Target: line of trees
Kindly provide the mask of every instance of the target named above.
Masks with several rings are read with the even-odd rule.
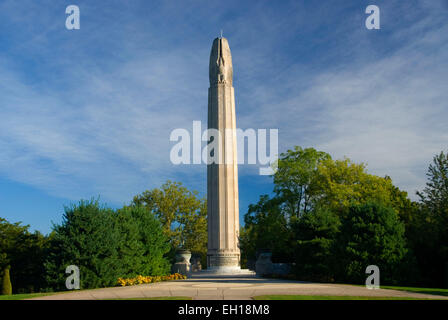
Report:
[[[448,155],[442,152],[434,158],[428,170],[428,181],[426,187],[418,193],[419,201],[411,201],[406,193],[394,185],[389,177],[380,177],[367,173],[365,164],[354,163],[349,159],[333,160],[329,154],[310,148],[296,147],[281,155],[275,176],[273,197],[262,195],[257,204],[252,204],[244,218],[245,223],[240,232],[240,244],[243,265],[255,260],[259,251],[265,249],[272,250],[274,262],[292,262],[295,278],[302,280],[362,283],[366,276],[364,272],[367,265],[374,264],[380,266],[382,283],[439,287],[447,286],[448,266]],[[115,210],[101,204],[96,200],[85,201],[66,207],[61,224],[55,225],[48,236],[29,231],[29,227],[0,218],[0,282],[3,294],[60,290],[65,290],[65,267],[76,264],[80,269],[82,289],[115,285],[118,277],[130,278],[139,275],[163,275],[169,273],[176,249],[183,247],[201,255],[204,265],[207,251],[207,205],[205,200],[179,183],[169,181],[159,188],[148,190],[136,196],[128,206]]]
[[[274,262],[289,262],[294,264],[293,272],[296,278],[301,280],[361,283],[366,280],[365,268],[372,264],[380,266],[382,283],[418,285],[438,287],[447,286],[448,266],[448,156],[442,152],[436,156],[428,171],[428,182],[425,189],[417,193],[421,201],[415,202],[410,200],[405,192],[394,186],[390,177],[380,177],[367,173],[365,164],[357,164],[346,158],[342,160],[333,160],[329,154],[311,148],[303,149],[299,146],[280,155],[278,170],[274,176],[274,196],[261,195],[259,202],[250,206],[242,229],[240,242],[243,263],[254,262],[260,249],[272,250]]]
[[[9,223],[6,219],[0,218],[0,284],[2,284],[2,294],[11,294],[12,290],[11,282],[23,291],[32,291],[36,288],[44,288],[44,280],[42,276],[44,272],[43,262],[48,242],[46,237],[37,231],[32,234],[29,230],[29,226],[23,226],[19,223]]]
[[[160,188],[146,191],[134,198],[130,205],[116,210],[100,204],[98,200],[83,200],[65,208],[61,224],[53,225],[52,231],[47,237],[38,232],[33,233],[29,232],[29,226],[23,226],[19,223],[11,223],[0,217],[0,283],[2,287],[2,294],[66,290],[65,283],[67,276],[65,270],[68,265],[77,265],[80,270],[81,289],[115,286],[118,278],[132,278],[138,275],[157,276],[169,274],[175,251],[179,246],[183,245],[206,258],[207,227],[206,222],[206,200],[198,198],[198,192],[190,191],[179,183],[169,181]]]

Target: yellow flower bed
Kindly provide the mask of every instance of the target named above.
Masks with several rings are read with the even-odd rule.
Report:
[[[144,276],[140,275],[134,278],[118,278],[117,283],[118,285],[123,286],[130,286],[140,284],[144,284],[158,282],[162,281],[177,280],[187,279],[188,278],[184,275],[177,273],[165,276]]]

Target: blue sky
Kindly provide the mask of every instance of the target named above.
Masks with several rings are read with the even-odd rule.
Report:
[[[206,171],[205,165],[175,166],[170,163],[170,132],[177,127],[191,130],[194,119],[206,123],[209,55],[212,42],[222,29],[230,44],[233,57],[237,120],[238,128],[279,128],[279,152],[297,145],[326,151],[336,158],[348,157],[357,162],[366,162],[370,173],[391,176],[395,184],[407,191],[411,197],[424,186],[426,170],[434,154],[448,149],[448,1],[383,1],[149,1],[145,0],[71,1],[1,0],[0,5],[0,216],[12,221],[22,221],[45,233],[50,231],[51,221],[60,222],[64,206],[80,199],[100,196],[103,201],[116,208],[128,202],[138,193],[159,186],[168,179],[179,181],[205,195]],[[272,178],[258,175],[258,166],[240,165],[240,214],[242,218],[249,204],[257,201],[259,195],[272,192]],[[375,3],[381,10],[381,30],[367,30],[364,25],[366,6]],[[81,30],[70,31],[65,28],[65,8],[72,4],[79,5],[81,13]]]

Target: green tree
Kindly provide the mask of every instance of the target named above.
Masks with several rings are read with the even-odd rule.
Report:
[[[361,204],[373,201],[383,203],[384,205],[391,206],[398,211],[406,204],[407,196],[406,192],[403,192],[393,185],[390,177],[381,177],[367,173],[365,163],[356,164],[349,159],[340,160],[326,159],[319,164],[314,184],[315,196],[320,205],[325,206],[342,213],[344,209],[353,204]]]
[[[199,208],[184,215],[180,215],[179,221],[180,225],[183,225],[182,234],[182,239],[184,246],[193,252],[200,253],[204,256],[206,256],[207,250],[208,235],[207,226],[207,201],[203,200],[200,204]]]
[[[37,231],[30,233],[28,231],[20,237],[21,245],[16,247],[17,250],[14,255],[11,265],[13,271],[11,274],[11,280],[14,285],[14,292],[21,293],[34,292],[38,292],[46,288],[44,263],[49,244],[48,238]]]
[[[282,257],[284,263],[294,259],[296,263],[295,272],[299,278],[330,281],[335,278],[334,270],[340,263],[334,253],[334,246],[340,233],[341,219],[345,219],[352,206],[356,205],[360,206],[373,202],[391,209],[397,219],[412,220],[411,210],[415,210],[415,204],[407,198],[407,193],[394,186],[390,177],[380,177],[368,173],[365,164],[357,164],[346,158],[342,160],[333,160],[327,153],[310,148],[295,147],[294,150],[289,150],[280,157],[278,170],[274,175],[274,197],[270,200],[268,196],[261,197],[258,203],[251,206],[245,217],[245,224],[240,233],[240,241],[243,257],[253,256],[258,249],[267,247],[273,250],[273,257]],[[413,260],[408,255],[405,259]]]
[[[339,261],[336,269],[338,281],[343,281],[363,284],[366,278],[365,269],[368,265],[376,265],[380,268],[381,282],[386,283],[395,284],[400,277],[401,265],[405,260],[407,253],[406,244],[404,234],[405,231],[403,223],[399,221],[397,214],[393,208],[387,207],[380,203],[371,202],[363,205],[351,205],[348,209],[348,213],[342,217],[340,232],[335,242],[336,246],[334,254]]]
[[[0,218],[0,266],[3,270],[6,266],[10,265],[14,255],[16,254],[18,247],[22,245],[22,241],[27,233],[28,226],[21,226],[21,222],[13,223],[9,223],[6,219]]]
[[[117,274],[124,278],[131,278],[140,274],[143,275],[150,275],[145,273],[145,261],[144,257],[146,252],[144,244],[141,240],[140,229],[141,228],[139,220],[134,217],[134,211],[140,208],[134,208],[124,207],[116,212],[113,219],[115,231],[118,233],[119,237],[117,237],[116,248],[117,258],[120,262]]]
[[[115,285],[120,269],[120,262],[117,255],[116,245],[119,240],[119,235],[114,227],[113,210],[100,206],[98,200],[81,200],[78,204],[65,207],[62,224],[53,226],[54,233],[51,242],[51,248],[46,265],[48,283],[56,290],[65,290],[65,280],[68,275],[64,273],[68,265],[75,265],[79,267],[81,288],[95,288]]]
[[[448,155],[442,151],[439,155],[434,156],[433,161],[429,166],[427,173],[428,180],[425,187],[422,191],[417,193],[420,199],[420,206],[409,219],[408,224],[409,240],[417,258],[421,274],[422,284],[427,286],[442,287],[448,287]]]
[[[22,226],[20,222],[15,223],[11,223],[4,219],[0,218],[0,270],[4,270],[8,265],[11,270],[11,280],[15,293],[40,291],[39,290],[45,287],[45,282],[43,265],[43,261],[48,243],[47,238],[38,232],[30,233],[28,225]]]
[[[295,273],[304,279],[333,279],[334,274],[333,270],[338,270],[336,278],[359,282],[360,279],[365,279],[364,269],[368,258],[373,257],[382,264],[382,279],[388,282],[401,281],[401,283],[414,284],[420,279],[420,285],[439,286],[448,285],[448,155],[442,152],[434,158],[428,170],[428,183],[424,190],[417,193],[420,198],[420,203],[412,202],[406,193],[395,186],[389,176],[381,177],[367,173],[366,164],[353,162],[349,159],[334,160],[327,154],[311,148],[305,149],[296,146],[294,151],[290,150],[282,155],[279,161],[279,169],[274,176],[274,198],[262,197],[258,203],[251,206],[245,218],[246,223],[239,233],[243,259],[253,255],[259,248],[271,247],[274,256],[290,255],[297,262]],[[349,223],[348,216],[355,220],[354,213],[361,215],[361,220],[367,220],[366,224],[380,233],[385,230],[391,230],[393,237],[385,237],[386,242],[382,242],[375,236],[370,244],[362,235],[361,229],[365,227],[361,221],[348,230]],[[341,240],[342,234],[355,238],[343,250],[337,245]],[[389,250],[390,258],[379,259],[388,255],[380,250]],[[367,250],[369,246],[375,248],[376,252]],[[401,229],[404,224],[405,232],[403,237]],[[280,245],[273,243],[274,236]],[[345,256],[344,263],[338,258]],[[277,234],[273,229],[280,230]]]
[[[47,272],[47,281],[53,289],[60,290],[65,289],[65,282],[67,275],[64,269],[71,264],[79,267],[80,271],[81,288],[92,288],[112,286],[116,284],[118,277],[133,277],[138,275],[153,276],[169,274],[170,265],[165,255],[169,250],[169,244],[160,222],[148,209],[140,206],[127,206],[115,211],[99,204],[98,200],[81,201],[77,204],[65,208],[62,224],[54,226],[50,241],[51,245],[45,265]]]
[[[278,162],[278,170],[274,176],[274,191],[286,215],[292,220],[312,210],[314,206],[326,206],[334,210],[341,211],[352,203],[365,203],[369,201],[377,201],[393,207],[401,214],[405,215],[408,210],[412,205],[408,198],[407,193],[394,186],[390,177],[380,177],[367,173],[365,163],[356,164],[346,157],[342,160],[333,160],[329,154],[310,148],[303,149],[298,146],[282,154]]]
[[[314,148],[309,148],[303,149],[296,145],[293,150],[289,150],[285,153],[282,153],[278,162],[278,169],[274,176],[274,191],[277,197],[281,199],[282,207],[287,215],[292,218],[298,217],[302,214],[309,212],[313,208],[314,184],[318,166],[322,161],[331,159],[330,155],[324,152],[315,150]]]
[[[333,250],[339,230],[341,224],[339,216],[327,208],[316,207],[313,211],[308,212],[302,216],[302,218],[294,222],[292,226],[294,234],[295,243],[293,244],[295,265],[294,272],[299,279],[304,280],[324,282],[330,282],[334,281],[334,267],[337,260],[334,256]]]
[[[256,259],[257,250],[262,249],[267,249],[272,250],[273,256],[273,261],[283,261],[291,259],[289,242],[290,242],[289,236],[291,233],[285,216],[281,210],[277,199],[270,199],[266,194],[260,197],[259,203],[249,206],[248,212],[244,218],[245,224],[240,233],[240,246],[242,253],[242,260],[252,259]]]
[[[429,166],[427,174],[428,180],[426,186],[422,192],[416,192],[424,206],[428,209],[435,215],[435,219],[439,219],[442,224],[448,221],[448,152],[446,155],[443,151],[438,155],[434,156],[433,163]]]
[[[163,231],[162,224],[154,214],[148,211],[148,209],[140,206],[124,207],[122,211],[131,215],[137,226],[137,240],[143,250],[141,258],[142,268],[138,273],[144,275],[151,275],[155,276],[169,274],[171,265],[167,259],[166,256],[170,249],[169,239],[168,238]],[[136,256],[137,261],[140,261],[140,257],[134,252],[131,253]]]
[[[188,249],[201,254],[205,260],[207,249],[207,204],[205,199],[198,199],[198,191],[191,191],[178,182],[168,181],[159,188],[146,191],[141,194],[134,197],[133,201],[133,205],[146,207],[151,212],[162,222],[164,232],[169,238],[173,251],[179,247],[183,246]]]

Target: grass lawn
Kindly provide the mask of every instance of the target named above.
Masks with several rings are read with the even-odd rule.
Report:
[[[424,299],[405,297],[377,297],[355,296],[321,296],[299,295],[265,295],[261,296],[256,296],[252,298],[255,300],[433,300],[431,299]]]
[[[31,293],[29,294],[22,294],[4,295],[0,295],[0,300],[21,300],[33,298],[43,296],[47,296],[57,294],[55,293]]]
[[[380,286],[381,289],[389,289],[405,291],[416,293],[429,294],[437,295],[448,296],[448,289],[432,288],[426,288],[410,287],[390,286]]]
[[[59,293],[32,293],[30,294],[24,294],[4,295],[0,295],[0,300],[20,300],[29,299],[37,297],[54,295]],[[104,299],[107,300],[192,300],[192,298],[191,297],[181,296],[166,296],[164,297],[156,297],[134,298],[127,298],[119,299],[121,298],[113,299]]]

